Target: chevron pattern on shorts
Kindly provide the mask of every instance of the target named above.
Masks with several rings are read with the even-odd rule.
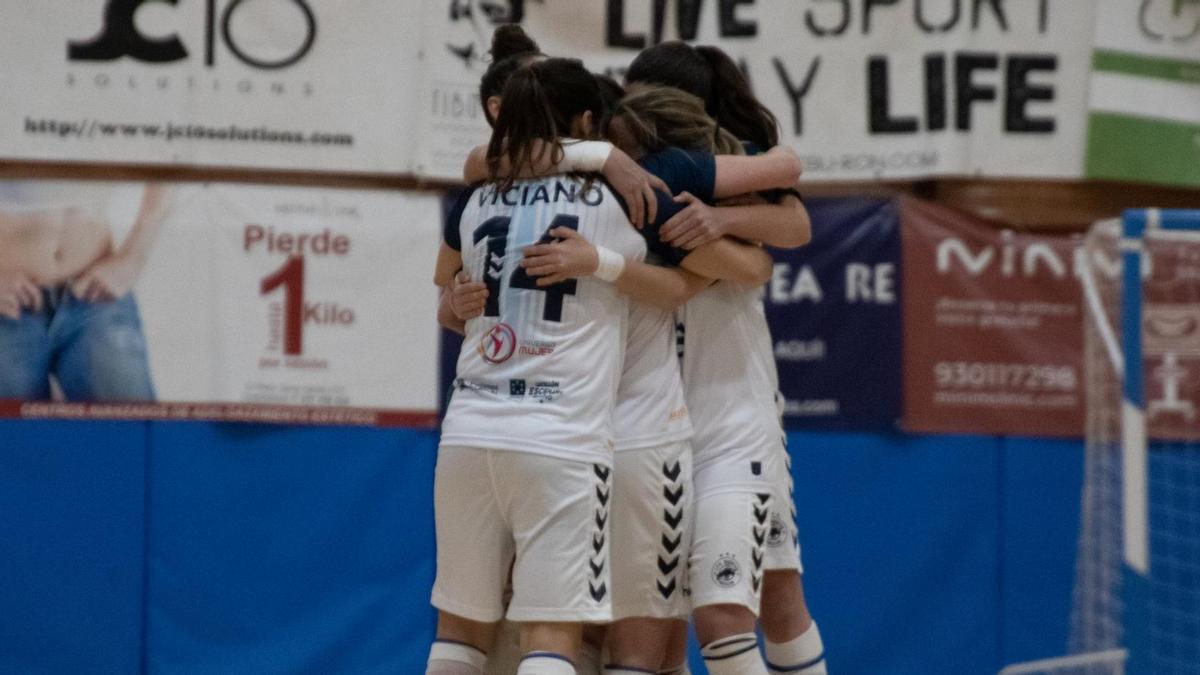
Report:
[[[751,554],[752,567],[750,580],[754,594],[759,594],[762,583],[764,554],[764,548],[769,527],[770,501],[771,497],[770,493],[757,493],[752,501],[753,517],[753,542]]]
[[[683,559],[686,553],[686,547],[680,547],[684,537],[683,528],[684,512],[687,504],[684,498],[683,467],[677,458],[674,462],[665,462],[662,466],[663,490],[663,529],[657,563],[660,574],[656,582],[657,590],[663,598],[669,600],[682,585],[682,574],[686,563]]]
[[[607,559],[606,547],[608,530],[609,502],[611,494],[611,469],[595,463],[593,467],[596,478],[595,493],[596,498],[593,522],[592,548],[589,561],[588,593],[596,603],[604,601],[608,591],[604,575]]]

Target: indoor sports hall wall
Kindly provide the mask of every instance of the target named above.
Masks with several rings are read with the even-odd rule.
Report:
[[[766,294],[788,403],[795,473],[809,592],[836,674],[993,674],[1002,664],[1062,654],[1066,645],[1082,466],[1078,388],[1077,296],[1069,235],[1128,206],[1199,204],[1198,0],[861,2],[732,1],[278,0],[0,2],[0,197],[26,181],[70,180],[135,192],[160,182],[178,196],[137,289],[161,406],[100,406],[0,400],[0,675],[55,673],[421,673],[434,624],[427,596],[433,578],[432,484],[437,396],[431,272],[440,199],[458,183],[463,153],[487,137],[476,88],[495,23],[521,21],[549,53],[577,54],[591,68],[619,75],[640,48],[671,38],[722,46],[742,63],[806,165],[804,188],[819,231],[812,247],[781,256]],[[310,327],[297,369],[281,368],[284,287],[262,290],[296,251],[265,233],[274,224],[276,235],[350,237],[346,255],[307,254],[308,297],[330,311]],[[938,333],[939,298],[966,302],[1049,300],[1059,318],[974,339],[964,325]],[[1012,391],[965,391],[987,363],[1038,375],[1057,411],[978,404]],[[357,424],[352,427],[145,421],[166,418]],[[95,415],[136,421],[11,419]],[[110,216],[114,236],[133,219]]]
[[[437,433],[423,430],[310,428],[201,423],[0,421],[0,515],[0,673],[420,673],[432,634],[433,616],[427,597],[433,574],[432,483]],[[849,673],[992,673],[1003,664],[1062,652],[1066,639],[1081,473],[1080,443],[1012,438],[823,432],[790,434],[809,593],[835,669]]]

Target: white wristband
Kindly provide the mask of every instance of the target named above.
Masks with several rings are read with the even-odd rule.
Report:
[[[601,172],[613,148],[613,144],[603,141],[589,141],[565,140],[562,146],[564,153],[563,158],[559,165],[560,170],[566,172]]]
[[[610,283],[614,283],[621,275],[625,267],[626,262],[624,256],[616,252],[601,246],[595,246],[598,258],[598,267],[593,276]]]

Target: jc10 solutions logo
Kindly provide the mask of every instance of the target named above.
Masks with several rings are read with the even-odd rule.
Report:
[[[186,91],[241,96],[269,95],[277,98],[296,94],[311,98],[315,90],[314,83],[275,76],[268,80],[249,75],[255,72],[280,72],[301,62],[313,50],[318,31],[317,18],[308,0],[109,0],[102,11],[100,28],[93,36],[68,40],[67,54],[70,64],[88,69],[67,71],[67,87],[103,92],[122,91],[138,94]],[[228,64],[241,65],[245,73],[234,80],[191,72],[185,75],[174,71],[132,74],[126,69],[116,73],[100,66],[121,61],[131,61],[152,66],[197,63],[210,70]]]
[[[216,63],[220,45],[235,58],[250,67],[266,70],[282,69],[297,63],[312,49],[317,33],[316,17],[306,0],[230,0],[221,7],[217,0],[205,0],[205,27],[202,35],[183,37],[178,32],[159,37],[145,35],[137,24],[139,10],[150,4],[166,4],[176,7],[180,13],[200,3],[183,0],[109,0],[103,12],[103,27],[95,38],[68,42],[68,58],[72,61],[112,61],[126,57],[146,63],[171,63],[191,58],[198,42],[206,66],[211,67]],[[243,42],[262,43],[260,36],[240,35],[235,25],[241,14],[252,15],[249,19],[259,25],[279,26],[299,21],[304,25],[295,44],[278,46],[277,39],[270,40],[270,53],[257,53]],[[282,16],[284,12],[291,13],[291,17]]]

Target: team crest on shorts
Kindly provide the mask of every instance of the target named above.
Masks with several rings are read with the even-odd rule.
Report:
[[[778,513],[773,513],[771,519],[767,542],[770,547],[777,547],[783,544],[786,538],[787,527],[782,515]]]
[[[735,554],[726,553],[719,556],[712,569],[712,575],[714,582],[721,586],[726,588],[734,586],[741,580],[741,573],[740,566],[736,560]]]

